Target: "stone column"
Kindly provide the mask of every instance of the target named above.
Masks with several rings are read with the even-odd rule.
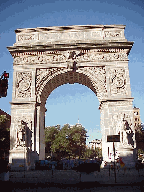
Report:
[[[37,106],[37,119],[36,134],[36,150],[39,155],[39,159],[42,160],[46,159],[45,158],[45,130],[44,132],[45,126],[45,112],[46,110],[44,105],[41,104]]]

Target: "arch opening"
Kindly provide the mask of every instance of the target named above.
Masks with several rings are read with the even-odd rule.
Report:
[[[100,111],[98,110],[99,102],[95,94],[87,87],[77,83],[72,84],[65,84],[61,86],[60,86],[53,91],[52,92],[47,99],[46,104],[45,106],[47,110],[46,112],[45,125],[50,126],[54,126],[58,124],[62,126],[61,127],[65,124],[76,125],[74,124],[78,123],[78,117],[80,121],[80,124],[85,127],[88,132],[87,134],[90,138],[87,138],[87,143],[94,139],[101,139],[100,128]]]

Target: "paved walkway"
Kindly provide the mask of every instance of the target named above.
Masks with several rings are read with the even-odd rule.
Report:
[[[101,169],[100,172],[95,171],[94,173],[88,174],[88,175],[84,173],[80,174],[80,173],[73,170],[54,170],[53,172],[53,176],[51,170],[46,170],[42,171],[38,170],[33,171],[21,172],[10,172],[10,180],[13,184],[14,182],[27,183],[52,183],[71,184],[75,184],[81,182],[97,182],[101,184],[115,184],[115,176],[114,171],[110,170],[110,177],[109,174],[109,170],[107,169]],[[142,170],[138,171],[134,169],[126,170],[125,174],[123,169],[120,170],[116,170],[116,184],[131,184],[138,183],[144,181],[144,171]]]

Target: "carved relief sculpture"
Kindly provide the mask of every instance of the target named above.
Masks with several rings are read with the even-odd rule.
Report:
[[[120,94],[127,94],[126,87],[126,80],[125,69],[123,68],[117,68],[115,69],[110,69],[110,81],[109,79],[110,83],[111,91],[111,95]]]
[[[25,117],[23,118],[17,118],[15,119],[16,125],[16,139],[15,148],[20,147],[26,147],[30,149],[31,149],[31,145],[32,145],[31,141],[32,133],[31,123],[32,123],[30,119],[29,118],[25,118]]]
[[[81,73],[84,74],[89,78],[91,82],[92,82],[95,89],[95,93],[96,93],[99,99],[100,99],[105,96],[106,98],[107,94],[106,79],[106,72],[105,67],[84,67],[82,68],[78,68],[78,77]],[[51,80],[54,77],[58,75],[64,73],[68,73],[66,72],[71,71],[71,69],[61,68],[54,68],[50,69],[37,69],[36,85],[37,91],[36,90],[37,96],[37,101],[40,101],[40,96],[43,89],[47,82]]]
[[[37,52],[21,54],[15,55],[17,54],[13,54],[14,60],[14,64],[16,65],[21,64],[25,65],[26,64],[38,64],[57,63],[66,62],[70,61],[83,62],[92,61],[90,62],[97,61],[104,61],[102,62],[111,61],[115,61],[126,60],[128,59],[126,51],[120,50],[116,50],[116,48],[113,52],[113,49],[103,50],[96,49],[94,50],[82,50],[64,51],[53,51]]]
[[[112,116],[111,121],[111,127],[114,132],[115,136],[116,135],[120,134],[121,136],[121,144],[125,147],[132,146],[132,148],[134,144],[133,137],[134,134],[132,129],[131,126],[132,126],[131,119],[130,115],[126,113],[116,113]]]
[[[31,97],[31,90],[32,76],[32,72],[17,72],[16,87],[16,98],[24,98]]]

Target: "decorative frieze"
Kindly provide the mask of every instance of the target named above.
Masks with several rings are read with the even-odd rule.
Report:
[[[22,52],[16,52],[12,53],[13,58],[17,57],[21,57],[27,55],[31,56],[50,54],[50,55],[53,54],[61,54],[62,51],[56,50],[54,51],[34,51],[30,52],[32,51],[26,52],[28,51]],[[93,52],[97,52],[97,53],[101,52],[105,52],[109,53],[108,52],[110,53],[115,52],[115,53],[117,52],[121,52],[125,53],[123,52],[128,52],[128,49],[112,48],[108,49],[95,49],[91,50],[92,53]],[[81,50],[73,50],[78,54],[79,52],[86,53],[90,51],[90,50],[91,49],[85,49]],[[71,52],[73,51],[68,51],[68,53]],[[69,55],[68,56],[69,58]]]
[[[31,97],[31,93],[32,79],[32,72],[17,72],[16,75],[16,98],[26,98]]]
[[[14,58],[14,65],[18,65],[19,64],[23,65],[30,64],[39,64],[58,63],[63,63],[73,61],[73,60],[77,62],[92,62],[96,61],[98,62],[117,61],[123,61],[128,59],[128,57],[126,51],[124,52],[123,50],[119,52],[114,52],[114,50],[107,51],[103,50],[88,50],[84,51],[80,50],[74,50],[72,51],[61,51],[54,53],[56,52],[43,52],[37,53],[19,54],[18,57],[15,53]],[[73,57],[70,56],[73,54]]]

